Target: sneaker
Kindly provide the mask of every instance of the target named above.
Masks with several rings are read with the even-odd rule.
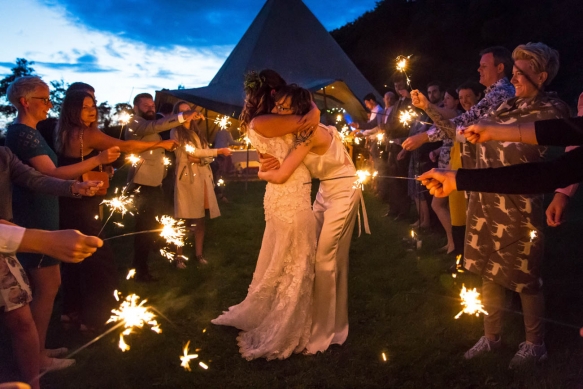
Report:
[[[545,344],[540,345],[536,345],[527,341],[523,342],[519,345],[519,349],[510,362],[509,369],[516,369],[524,366],[528,364],[533,364],[541,362],[547,359],[548,356]]]
[[[482,336],[476,344],[464,354],[464,358],[469,360],[481,355],[499,348],[501,345],[501,338],[496,341],[490,341],[486,336]]]

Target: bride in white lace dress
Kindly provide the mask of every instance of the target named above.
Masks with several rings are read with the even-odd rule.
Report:
[[[284,184],[267,184],[264,200],[266,227],[255,271],[245,299],[211,322],[215,324],[232,326],[242,330],[237,339],[242,356],[249,360],[258,358],[275,359],[284,359],[295,353],[303,352],[310,337],[316,239],[315,217],[311,209],[310,190],[311,177],[306,167],[302,163]],[[246,82],[247,100],[242,116],[242,127],[247,129],[249,139],[259,152],[273,155],[282,163],[293,147],[294,136],[290,134],[280,137],[264,137],[254,130],[253,122],[248,123],[249,118],[261,113],[268,113],[273,104],[270,98],[270,90],[277,85],[269,79],[280,77],[264,71],[259,74],[248,75]]]

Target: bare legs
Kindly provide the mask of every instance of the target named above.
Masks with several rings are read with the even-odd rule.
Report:
[[[30,269],[30,275],[33,287],[33,294],[34,298],[30,305],[30,311],[34,320],[38,334],[39,349],[42,361],[41,364],[46,365],[49,361],[45,354],[45,344],[47,331],[53,308],[55,298],[61,283],[61,278],[58,264],[57,265],[47,267]]]
[[[425,198],[419,198],[419,196],[415,196],[414,199],[419,216],[419,220],[414,223],[415,226],[421,228],[427,228],[431,226],[430,220],[430,216],[428,204]]]
[[[438,217],[442,225],[445,230],[447,237],[447,241],[446,252],[449,253],[455,249],[452,232],[451,217],[449,210],[449,202],[448,198],[440,198],[434,197],[432,201],[432,208]]]
[[[10,332],[16,361],[23,379],[27,381],[33,389],[40,389],[38,378],[40,369],[39,364],[39,338],[31,312],[30,307],[27,305],[20,308],[4,313],[3,315],[6,326]]]

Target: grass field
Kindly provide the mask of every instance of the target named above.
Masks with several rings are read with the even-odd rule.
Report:
[[[548,327],[546,340],[550,358],[547,363],[535,369],[518,372],[508,371],[507,366],[524,334],[518,299],[513,299],[506,315],[502,350],[496,354],[470,361],[463,360],[462,355],[482,334],[482,319],[465,315],[456,321],[454,317],[461,309],[458,297],[462,282],[469,286],[479,286],[479,280],[467,274],[454,280],[445,270],[452,262],[451,258],[432,253],[445,242],[439,234],[425,234],[421,251],[407,251],[400,241],[409,233],[408,222],[394,222],[381,217],[384,207],[373,196],[365,196],[373,235],[354,238],[352,245],[349,281],[350,332],[347,342],[316,356],[295,355],[284,361],[246,361],[240,357],[235,341],[237,329],[213,326],[209,321],[223,310],[243,299],[252,276],[264,228],[262,204],[264,183],[250,182],[247,192],[242,182],[230,182],[225,190],[231,203],[221,205],[222,217],[208,222],[205,253],[210,265],[203,267],[190,263],[184,271],[175,269],[159,256],[151,256],[152,272],[161,279],[158,283],[146,285],[124,280],[132,252],[132,238],[112,240],[119,266],[123,293],[136,293],[165,314],[160,320],[163,333],[158,335],[147,329],[126,338],[132,349],[124,353],[117,348],[118,331],[108,335],[78,354],[76,367],[44,376],[42,382],[44,388],[371,388],[583,388],[583,342],[576,327],[583,326],[582,255],[583,202],[578,197],[570,209],[576,216],[556,230],[548,231],[545,264]],[[91,339],[78,333],[61,329],[56,316],[49,337],[50,344],[76,349]],[[209,369],[204,371],[193,360],[191,373],[180,367],[181,348],[189,340]],[[11,378],[8,343],[4,334],[0,344],[4,378]],[[108,236],[121,233],[110,228]],[[126,217],[126,224],[131,224],[131,217]]]

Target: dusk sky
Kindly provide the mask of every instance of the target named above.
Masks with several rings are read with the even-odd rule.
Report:
[[[101,0],[96,2],[73,0],[0,0],[5,38],[0,53],[0,76],[8,75],[17,57],[36,62],[32,67],[46,81],[63,79],[68,83],[83,81],[96,86],[98,101],[108,101],[112,104],[127,101],[137,93],[154,91],[163,88],[176,89],[180,84],[188,88],[207,85],[251,23],[263,5],[265,0],[176,0],[172,1],[158,0]],[[329,31],[352,21],[365,12],[374,9],[377,0],[305,0],[304,2]]]

